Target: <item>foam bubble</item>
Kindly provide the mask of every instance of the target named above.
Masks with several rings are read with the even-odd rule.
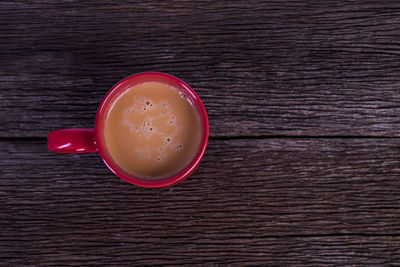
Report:
[[[127,117],[130,113],[134,113],[135,111],[135,107],[133,106],[131,106],[129,107],[125,109],[124,109],[123,113],[123,117]]]
[[[163,109],[169,109],[169,103],[167,101],[163,101],[159,103],[159,106]]]
[[[170,145],[172,140],[173,139],[169,136],[165,136],[164,139],[165,143],[164,141],[165,145]]]
[[[150,98],[145,98],[144,97],[136,99],[135,104],[136,107],[140,107],[138,108],[140,112],[140,113],[144,113],[149,111],[158,109],[158,108]]]
[[[176,120],[174,115],[172,113],[169,117],[169,118],[166,122],[167,125],[172,126],[176,124]]]
[[[133,150],[135,151],[137,155],[139,160],[144,160],[144,157],[142,149],[136,148]]]
[[[175,152],[180,150],[183,149],[183,145],[182,142],[178,141],[173,147],[173,151],[175,151]]]
[[[168,158],[166,157],[168,156],[166,152],[163,150],[159,151],[158,151],[156,159],[158,161],[163,161]]]
[[[134,152],[135,151],[137,155],[140,160],[151,159],[151,150],[148,148],[134,148]]]
[[[145,106],[146,106],[150,109],[153,109],[154,106],[155,108],[155,106],[152,100],[150,99],[146,99],[145,104],[144,102]]]

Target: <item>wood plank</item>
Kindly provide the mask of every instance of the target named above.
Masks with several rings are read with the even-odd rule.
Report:
[[[186,235],[179,235],[171,236],[167,234],[150,236],[145,234],[138,234],[133,227],[118,233],[111,231],[100,238],[95,230],[87,229],[72,233],[67,230],[60,234],[49,236],[43,235],[39,240],[15,240],[12,246],[5,246],[0,248],[4,253],[0,256],[3,264],[15,265],[56,266],[64,265],[73,266],[89,265],[94,266],[119,266],[128,264],[135,266],[155,266],[183,265],[187,266],[200,265],[234,266],[253,265],[294,266],[394,266],[400,261],[399,249],[400,243],[400,236],[346,236],[296,237],[259,237],[255,236],[239,237],[232,240],[218,239],[211,235],[204,233],[203,237]]]
[[[316,1],[237,1],[199,2],[185,1],[162,3],[155,2],[117,3],[103,0],[95,2],[31,1],[1,1],[0,6],[0,104],[2,108],[0,120],[0,137],[21,136],[44,137],[52,128],[75,127],[92,127],[97,106],[105,92],[121,78],[133,73],[150,70],[168,72],[181,78],[193,86],[204,101],[209,114],[212,136],[289,135],[334,136],[400,136],[400,70],[399,66],[400,22],[400,1],[364,1],[360,2]]]
[[[139,265],[156,264],[197,264],[208,262],[223,264],[302,264],[379,265],[400,261],[400,187],[398,158],[400,139],[255,139],[211,140],[204,160],[195,174],[183,183],[164,189],[146,189],[133,186],[113,176],[96,154],[57,154],[46,151],[46,144],[29,141],[0,141],[0,262],[10,264],[57,265],[64,263],[79,265],[86,264],[124,264],[131,262]]]

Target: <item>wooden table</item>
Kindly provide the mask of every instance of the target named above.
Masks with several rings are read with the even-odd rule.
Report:
[[[295,265],[380,266],[400,263],[400,1],[174,1],[169,3],[142,1],[21,1],[0,2],[0,178],[0,266],[39,265],[117,266],[176,265],[259,265],[284,266]],[[170,73],[188,82],[202,98],[208,112],[210,123],[210,141],[204,160],[195,174],[183,183],[165,189],[149,189],[133,186],[114,176],[101,161],[97,154],[57,154],[46,151],[46,135],[50,129],[74,127],[92,127],[97,106],[108,89],[126,75],[149,70]]]

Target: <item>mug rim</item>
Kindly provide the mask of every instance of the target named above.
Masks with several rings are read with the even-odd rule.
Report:
[[[118,82],[106,93],[98,107],[95,119],[95,141],[98,147],[98,151],[101,158],[108,168],[116,175],[129,183],[144,187],[164,187],[173,185],[186,179],[192,174],[199,164],[205,152],[207,146],[209,135],[209,124],[207,114],[203,103],[195,91],[186,83],[172,75],[160,72],[141,72],[126,77]],[[116,100],[118,95],[125,91],[123,85],[138,78],[146,78],[146,76],[151,77],[158,77],[168,80],[180,86],[177,89],[186,93],[189,92],[190,98],[194,101],[196,110],[199,116],[202,127],[202,136],[198,150],[196,154],[189,164],[187,164],[183,170],[171,176],[157,180],[147,180],[127,174],[113,161],[107,152],[105,145],[101,136],[102,132],[100,128],[106,117],[104,113],[105,109],[111,105]],[[120,93],[117,90],[123,89]],[[115,97],[115,99],[110,98]]]

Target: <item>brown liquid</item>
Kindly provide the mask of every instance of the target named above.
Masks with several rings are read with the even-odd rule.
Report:
[[[185,95],[175,88],[163,83],[155,82],[144,82],[130,88],[117,98],[107,115],[104,132],[105,144],[110,155],[117,165],[126,172],[138,178],[153,179],[162,178],[176,174],[187,166],[197,153],[201,139],[201,126],[198,114]]]

